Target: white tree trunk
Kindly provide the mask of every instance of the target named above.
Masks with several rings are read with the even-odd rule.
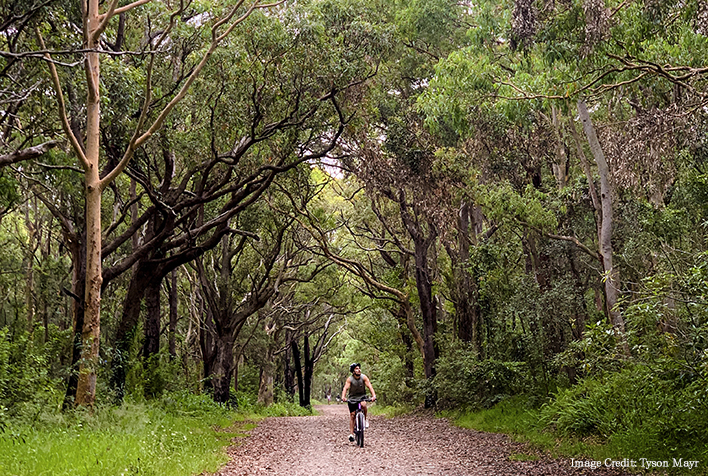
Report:
[[[617,306],[618,292],[620,281],[619,271],[613,265],[613,250],[611,241],[613,221],[612,196],[613,192],[610,177],[609,167],[598,139],[584,100],[579,100],[577,105],[580,118],[594,158],[597,164],[600,177],[600,192],[601,222],[599,228],[599,249],[604,275],[604,284],[607,312],[611,323],[624,340],[625,325],[621,314]],[[625,340],[624,348],[625,354],[630,353]]]

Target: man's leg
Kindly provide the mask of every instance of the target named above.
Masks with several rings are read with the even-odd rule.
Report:
[[[351,412],[350,415],[350,434],[352,434],[354,433],[355,421],[355,412]]]

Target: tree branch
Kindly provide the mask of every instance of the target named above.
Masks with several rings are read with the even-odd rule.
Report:
[[[4,155],[0,155],[0,167],[36,158],[41,156],[46,153],[52,148],[56,146],[59,142],[51,140],[35,146],[20,150]]]

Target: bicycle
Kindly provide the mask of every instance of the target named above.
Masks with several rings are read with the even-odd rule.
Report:
[[[364,444],[364,434],[366,426],[365,417],[361,403],[363,401],[371,403],[372,399],[368,397],[355,401],[349,400],[352,403],[357,403],[357,409],[355,415],[355,425],[354,430],[355,440],[358,447],[363,448]]]

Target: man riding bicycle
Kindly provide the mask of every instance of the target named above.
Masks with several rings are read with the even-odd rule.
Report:
[[[366,399],[366,387],[372,393],[371,401],[376,401],[376,394],[367,376],[361,373],[360,363],[352,363],[349,369],[352,376],[348,377],[342,392],[342,401],[347,401],[350,414],[350,430],[349,441],[353,443],[354,439],[355,415],[358,408],[360,402],[366,419],[367,411],[366,402],[362,400]],[[368,417],[365,425],[368,429]],[[350,393],[347,399],[347,392]]]

